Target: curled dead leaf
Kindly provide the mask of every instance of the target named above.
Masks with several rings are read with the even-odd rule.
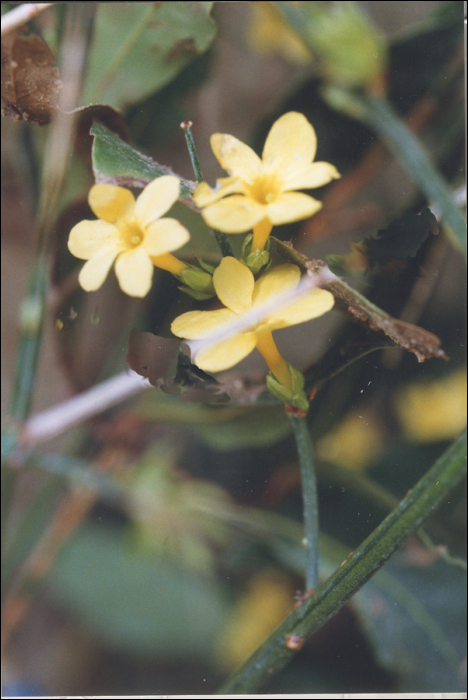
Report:
[[[11,117],[16,121],[25,120],[36,125],[44,125],[50,122],[57,109],[57,94],[61,86],[58,69],[54,67],[55,59],[47,44],[39,36],[32,34],[25,36],[20,36],[21,30],[13,31],[2,37],[1,54],[1,85],[2,115]]]

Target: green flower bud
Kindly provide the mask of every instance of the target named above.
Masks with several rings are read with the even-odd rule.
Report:
[[[328,81],[348,87],[362,87],[384,74],[387,62],[387,47],[384,38],[379,35],[366,15],[355,2],[348,1],[344,2],[335,2],[329,7],[317,2],[305,3],[305,17],[311,48],[321,61],[324,76]]]

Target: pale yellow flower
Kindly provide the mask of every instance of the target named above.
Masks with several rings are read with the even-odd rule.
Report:
[[[262,251],[273,226],[308,218],[321,209],[322,203],[297,190],[321,187],[340,175],[334,166],[325,162],[312,162],[316,154],[317,142],[315,131],[304,115],[294,112],[289,112],[278,119],[273,125],[266,140],[261,160],[250,147],[228,134],[213,134],[211,138],[212,149],[221,166],[228,172],[229,177],[219,179],[214,191],[205,183],[199,184],[194,194],[195,203],[203,210],[203,216],[208,225],[226,233],[245,233],[253,228],[252,251]]]
[[[225,257],[213,274],[213,284],[219,299],[226,306],[212,311],[192,311],[181,315],[173,321],[171,329],[176,336],[191,340],[207,338],[216,334],[224,326],[251,309],[263,305],[273,299],[280,299],[282,295],[295,289],[300,282],[300,271],[297,266],[289,264],[280,265],[267,272],[256,281],[251,271],[244,265],[232,257]],[[334,296],[324,289],[314,289],[286,304],[280,305],[258,323],[248,329],[197,353],[195,360],[199,367],[208,372],[217,372],[231,368],[257,348],[264,358],[276,379],[287,388],[293,387],[290,369],[276,347],[272,334],[273,330],[295,325],[318,317],[330,310],[334,304]]]
[[[87,260],[79,275],[80,285],[87,291],[94,291],[101,287],[115,260],[115,272],[122,290],[130,296],[143,297],[148,293],[151,287],[154,266],[167,270],[179,276],[187,266],[170,253],[180,248],[189,240],[190,234],[176,219],[160,217],[166,213],[179,197],[180,181],[174,176],[163,176],[151,182],[135,200],[133,194],[126,188],[105,184],[99,184],[92,187],[89,194],[89,205],[98,219],[92,221],[86,220],[79,223],[71,230],[68,245],[70,252],[76,257]]]
[[[247,29],[247,36],[249,43],[254,50],[263,54],[281,54],[289,62],[300,65],[310,64],[312,59],[310,51],[304,44],[295,32],[281,16],[276,9],[266,2],[253,2],[251,6],[251,17]],[[296,5],[299,3],[291,3]]]
[[[317,445],[316,451],[318,458],[356,471],[363,471],[372,464],[379,454],[382,446],[382,439],[377,421],[363,409],[357,409],[350,412],[332,431],[321,438]]]
[[[463,429],[466,425],[467,419],[467,375],[465,370],[460,370],[444,378],[428,382],[419,382],[407,385],[397,392],[395,399],[395,404],[402,429],[407,439],[411,441],[426,443],[454,439]]]

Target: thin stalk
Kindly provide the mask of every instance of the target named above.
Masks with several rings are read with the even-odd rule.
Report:
[[[45,298],[46,294],[48,267],[43,255],[33,265],[29,279],[27,295],[22,305],[20,321],[20,340],[10,413],[12,418],[19,421],[25,420],[29,413],[34,386],[46,304]]]
[[[218,694],[253,693],[271,678],[273,673],[280,671],[300,648],[304,640],[310,636],[347,602],[409,538],[434,511],[466,475],[466,429],[398,505],[373,532],[311,596],[298,609],[294,610],[278,628],[236,673],[232,675],[220,690]]]
[[[32,265],[26,298],[21,309],[19,350],[13,387],[10,412],[14,422],[24,421],[29,414],[34,388],[46,306],[48,266],[48,255],[52,242],[55,221],[59,213],[59,206],[68,167],[76,118],[68,114],[78,103],[91,36],[91,29],[94,13],[93,2],[67,4],[62,56],[62,80],[63,86],[59,99],[58,109],[49,130],[41,181],[41,193],[35,218],[34,237],[35,261]],[[54,494],[46,489],[33,498],[29,513],[43,512],[53,502]],[[7,524],[16,480],[13,474],[3,480],[6,491],[3,495],[5,508],[2,517]],[[10,428],[5,435],[7,455],[12,448],[15,432]],[[25,536],[20,530],[19,536],[22,543]]]
[[[186,142],[190,157],[197,182],[200,183],[204,181],[204,179],[195,143],[191,129],[192,125],[192,121],[185,121],[181,123],[181,127],[184,132]]]
[[[442,221],[456,240],[457,245],[466,252],[466,221],[457,206],[446,182],[435,167],[430,158],[418,139],[407,126],[403,120],[397,115],[388,101],[384,96],[365,94],[360,98],[365,108],[365,119],[384,141],[394,154],[405,167],[430,202],[438,207]]]
[[[306,551],[305,578],[307,591],[316,589],[319,581],[320,554],[319,547],[319,516],[317,486],[315,467],[314,453],[306,418],[289,414],[295,438],[300,467],[303,499],[304,521],[304,544]]]
[[[35,240],[36,260],[31,269],[27,296],[22,306],[20,325],[21,338],[11,405],[11,414],[14,419],[24,420],[29,413],[34,385],[46,303],[47,275],[47,259],[52,240],[53,226],[58,213],[59,200],[64,184],[69,163],[70,145],[73,141],[75,119],[68,114],[77,104],[85,66],[90,35],[89,27],[93,16],[91,3],[84,3],[79,7],[74,3],[69,6],[64,40],[66,47],[73,47],[73,51],[63,51],[62,79],[64,86],[61,94],[60,109],[52,124],[49,131],[42,176],[42,187],[35,223]]]
[[[235,257],[233,250],[226,235],[223,232],[213,229],[213,232],[223,257]]]
[[[197,182],[200,183],[204,181],[203,175],[195,143],[191,129],[192,125],[192,121],[183,121],[181,127],[184,133],[190,157]],[[214,229],[213,232],[223,257],[235,257],[230,243],[226,235],[222,232]]]

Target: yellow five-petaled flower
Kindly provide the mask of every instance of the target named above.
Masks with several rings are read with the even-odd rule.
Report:
[[[292,378],[288,365],[278,351],[272,335],[273,330],[298,324],[323,315],[334,306],[334,296],[324,289],[314,289],[286,304],[280,305],[280,296],[297,288],[300,278],[300,271],[297,266],[289,264],[280,265],[267,272],[256,281],[251,271],[244,265],[232,257],[224,257],[213,276],[213,284],[219,299],[226,306],[212,311],[192,311],[181,315],[173,321],[171,329],[175,335],[189,340],[207,338],[219,332],[224,326],[251,309],[276,299],[279,305],[259,322],[248,329],[197,353],[195,359],[196,364],[205,371],[216,372],[231,368],[257,348],[263,356],[276,379],[287,388],[292,387]]]
[[[334,166],[325,162],[313,162],[316,153],[317,141],[315,131],[304,115],[291,111],[277,120],[273,125],[266,140],[261,160],[251,148],[229,134],[212,134],[211,145],[214,153],[221,166],[228,172],[229,177],[219,179],[213,191],[206,183],[199,184],[194,194],[195,203],[203,210],[203,216],[208,225],[225,233],[244,233],[253,229],[252,251],[262,251],[273,226],[296,221],[310,217],[322,207],[321,203],[310,196],[295,190],[321,187],[340,175]]]
[[[147,186],[136,200],[128,189],[108,184],[99,184],[92,187],[89,194],[89,205],[98,219],[93,221],[85,220],[74,226],[70,233],[68,247],[73,255],[87,261],[79,273],[79,282],[86,291],[94,291],[101,287],[114,261],[116,274],[121,288],[126,294],[136,297],[145,297],[151,287],[154,266],[168,270],[179,277],[188,266],[170,254],[184,245],[191,238],[189,233],[176,219],[160,217],[166,213],[179,197],[180,185],[178,178],[168,175],[156,179]]]

